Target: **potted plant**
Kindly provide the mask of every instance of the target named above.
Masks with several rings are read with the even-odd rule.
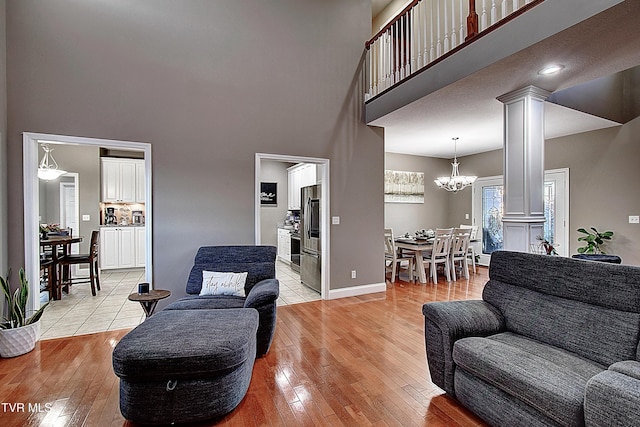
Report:
[[[607,254],[599,247],[604,244],[606,240],[611,240],[614,233],[612,231],[600,232],[594,227],[591,227],[592,233],[584,228],[579,228],[577,231],[586,235],[578,237],[578,241],[585,242],[585,246],[581,247],[577,249],[578,253],[583,254]]]
[[[537,252],[548,255],[558,255],[558,253],[556,249],[553,244],[550,243],[544,236],[540,235],[535,238],[541,242],[536,246]]]
[[[0,286],[7,302],[7,315],[2,320],[0,324],[0,357],[13,357],[24,354],[34,349],[37,338],[39,325],[39,321],[48,303],[43,304],[32,316],[27,316],[26,309],[29,291],[29,286],[23,268],[19,273],[20,284],[12,293],[9,281],[11,273],[10,270],[6,278],[0,277]]]

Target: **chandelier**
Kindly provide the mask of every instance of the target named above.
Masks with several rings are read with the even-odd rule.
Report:
[[[42,148],[44,151],[44,155],[39,165],[38,170],[38,178],[44,180],[48,181],[56,179],[63,175],[67,173],[66,171],[59,169],[58,164],[50,153],[53,149],[46,144],[42,144]]]
[[[451,192],[457,192],[470,185],[477,179],[477,176],[464,176],[459,174],[459,165],[456,154],[458,137],[451,138],[454,142],[454,160],[452,164],[452,172],[450,177],[439,177],[433,181],[440,188],[444,189]]]

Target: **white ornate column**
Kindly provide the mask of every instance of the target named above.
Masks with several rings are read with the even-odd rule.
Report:
[[[504,202],[503,225],[504,249],[513,251],[530,252],[530,244],[536,243],[536,237],[544,234],[544,195],[543,191],[544,181],[544,101],[551,93],[533,86],[529,86],[496,98],[504,104]]]

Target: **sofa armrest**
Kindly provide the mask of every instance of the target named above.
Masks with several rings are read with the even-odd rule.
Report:
[[[256,308],[266,304],[270,304],[275,302],[279,296],[279,281],[276,279],[265,279],[255,284],[246,297],[244,308]]]
[[[613,364],[608,370],[594,376],[586,383],[584,407],[586,425],[596,427],[603,426],[637,426],[640,419],[640,362],[634,361],[626,361]]]
[[[466,301],[457,301],[437,302],[424,304],[422,309],[425,320],[425,339],[427,358],[431,379],[434,383],[451,395],[455,396],[453,380],[455,364],[452,358],[453,346],[456,341],[462,338],[473,336],[486,336],[505,331],[505,320],[497,309],[484,301],[478,300],[468,300]]]

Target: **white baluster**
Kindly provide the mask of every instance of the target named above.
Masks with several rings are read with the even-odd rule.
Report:
[[[495,24],[497,21],[498,20],[497,15],[497,10],[495,2],[495,0],[492,0],[491,15],[491,25]]]
[[[437,37],[436,54],[438,58],[442,55],[442,49],[441,30],[440,26],[441,18],[440,7],[440,3],[438,0],[437,5],[437,11],[436,15],[437,27],[436,34],[437,32]]]
[[[384,51],[385,73],[383,77],[383,84],[380,90],[383,90],[387,88],[389,84],[391,76],[392,69],[391,60],[391,47],[390,43],[391,29],[390,27],[386,32],[385,36],[384,45]]]
[[[415,5],[411,12],[411,33],[412,37],[411,42],[411,52],[412,56],[411,73],[414,73],[419,67],[420,48],[421,44],[420,45],[419,21],[419,3]]]
[[[411,57],[410,52],[410,32],[409,21],[410,15],[406,13],[403,19],[403,30],[404,36],[402,40],[402,44],[404,60],[404,64],[403,77],[409,76],[410,62]]]
[[[444,53],[448,52],[450,49],[449,33],[449,29],[448,27],[449,23],[448,14],[449,16],[448,5],[450,0],[445,0],[444,3]]]
[[[395,32],[395,37],[393,41],[394,47],[394,72],[393,79],[391,83],[394,84],[399,81],[400,77],[400,46],[399,42],[400,34],[400,29],[397,20],[394,24],[395,29],[394,34]]]
[[[451,49],[455,48],[457,45],[457,31],[455,8],[455,0],[451,0]]]
[[[421,19],[422,11],[422,1],[416,5],[415,11],[413,29],[416,43],[415,47],[416,59],[415,68],[411,71],[414,72],[419,69],[423,66],[422,61],[422,39],[421,35],[423,30],[421,25],[422,21]]]
[[[431,5],[430,0],[423,0],[423,28],[424,42],[423,44],[424,48],[423,59],[425,67],[430,61],[430,45],[431,41],[430,37],[431,25],[429,24],[429,20],[431,16],[431,11],[430,13]]]
[[[396,81],[402,80],[404,76],[404,27],[403,23],[404,19],[402,16],[397,22],[398,28],[398,37],[396,41],[398,48],[398,77]]]
[[[520,8],[519,4],[519,0],[513,0],[512,5],[512,12],[514,12],[518,10]]]
[[[465,34],[465,20],[464,13],[465,9],[464,4],[465,6],[465,1],[464,0],[460,0],[459,5],[459,20],[460,24],[459,29],[459,37],[460,43],[463,43],[465,39],[466,35]],[[467,9],[467,15],[469,11]],[[469,3],[467,2],[466,2],[467,5]]]
[[[378,51],[378,45],[379,39],[372,44],[370,48],[372,55],[373,60],[372,65],[372,91],[371,93],[373,97],[377,93],[378,81],[379,62]]]
[[[400,51],[400,79],[402,80],[406,75],[405,73],[407,57],[406,53],[406,34],[407,30],[406,23],[406,15],[403,15],[399,21],[400,27],[400,41],[399,45]]]
[[[487,24],[487,17],[486,0],[482,0],[482,9],[480,23],[481,29],[480,27],[479,31],[482,31],[486,29],[488,25]]]
[[[504,19],[508,14],[508,4],[507,0],[502,0],[501,9],[501,19]]]
[[[373,54],[372,50],[374,45],[370,45],[367,51],[367,76],[369,80],[369,84],[368,86],[367,93],[365,93],[365,102],[373,93],[373,59],[374,61]]]
[[[430,62],[434,61],[435,57],[435,53],[434,42],[435,39],[434,34],[435,29],[434,26],[434,20],[433,1],[431,2],[430,13]]]

